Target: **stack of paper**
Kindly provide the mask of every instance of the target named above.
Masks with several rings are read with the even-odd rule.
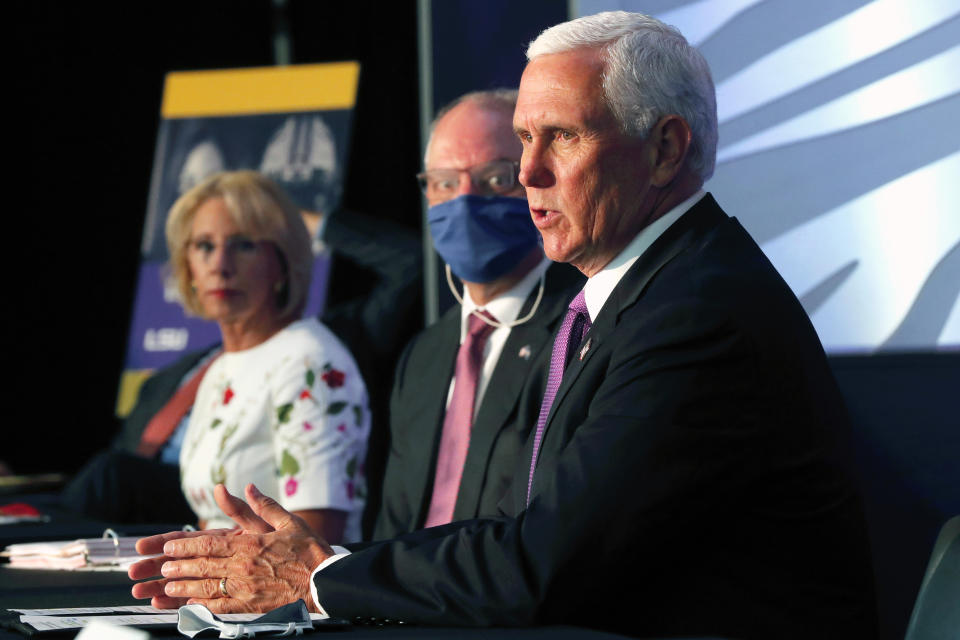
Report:
[[[11,609],[12,616],[0,617],[0,627],[11,627],[29,635],[40,633],[61,633],[65,630],[84,628],[93,622],[99,621],[113,625],[131,626],[149,629],[171,629],[177,626],[181,632],[191,637],[205,631],[219,630],[222,638],[251,637],[257,633],[284,631],[298,635],[316,625],[332,628],[342,628],[350,625],[349,621],[329,618],[324,614],[309,613],[301,600],[280,607],[266,614],[253,613],[237,614],[213,614],[202,605],[186,605],[178,611],[170,609],[163,610],[143,605],[104,607],[40,609]]]
[[[0,555],[8,557],[12,568],[64,569],[70,570],[101,569],[125,570],[130,564],[144,558],[134,550],[137,537],[109,537],[100,539],[83,539],[68,541],[25,543],[9,545]]]

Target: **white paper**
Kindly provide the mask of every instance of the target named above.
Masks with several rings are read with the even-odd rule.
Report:
[[[172,609],[160,609],[147,605],[124,605],[122,606],[96,607],[68,608],[34,609],[9,609],[24,615],[45,616],[120,613],[159,614],[171,613]]]
[[[21,623],[28,624],[40,631],[44,631],[79,628],[94,620],[98,620],[117,625],[141,626],[145,625],[164,624],[172,626],[176,625],[178,617],[176,613],[166,614],[138,615],[61,616],[21,615]]]
[[[101,620],[112,624],[137,626],[158,624],[177,625],[178,615],[175,610],[168,609],[162,610],[147,606],[125,606],[123,607],[102,607],[98,608],[15,610],[21,613],[20,623],[29,624],[38,630],[52,630],[78,628],[83,626],[92,620]],[[261,617],[264,613],[237,613],[235,614],[217,614],[218,618],[226,622],[249,622]],[[126,615],[70,615],[67,613],[84,614],[96,612],[127,612]],[[311,613],[310,616],[313,621],[324,619],[323,614]],[[59,614],[35,613],[31,612],[60,612]]]

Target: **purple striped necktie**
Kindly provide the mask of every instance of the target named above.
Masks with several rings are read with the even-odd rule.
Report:
[[[453,393],[444,418],[431,500],[424,527],[430,527],[448,523],[452,520],[454,509],[468,449],[474,413],[475,399],[479,374],[483,365],[483,351],[488,338],[494,327],[488,324],[474,314],[470,314],[468,321],[468,332],[458,351],[455,368]],[[490,313],[483,310],[482,314],[495,321]]]
[[[529,476],[526,502],[529,505],[534,473],[545,426],[565,369],[570,360],[572,354],[579,346],[583,337],[589,330],[592,325],[585,302],[584,291],[582,291],[571,301],[554,343],[546,388],[538,419],[534,440]]]

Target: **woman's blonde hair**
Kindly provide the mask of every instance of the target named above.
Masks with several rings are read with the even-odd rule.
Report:
[[[207,178],[182,195],[172,206],[166,222],[166,235],[169,253],[170,277],[179,292],[182,303],[188,313],[203,316],[203,310],[194,290],[187,260],[187,253],[194,217],[198,208],[211,198],[222,198],[235,224],[256,241],[269,241],[277,251],[285,278],[284,286],[277,293],[277,308],[280,318],[284,320],[299,318],[305,308],[310,282],[313,258],[309,236],[298,208],[276,184],[257,172],[247,170],[217,173]]]

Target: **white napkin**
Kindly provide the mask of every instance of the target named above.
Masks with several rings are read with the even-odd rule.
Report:
[[[234,622],[229,620],[230,614],[223,614],[223,619],[219,618],[202,605],[198,604],[185,605],[179,608],[177,628],[179,632],[191,638],[203,631],[213,629],[221,631],[219,637],[229,639],[253,637],[259,633],[267,633],[278,636],[301,635],[304,629],[313,629],[312,619],[302,599],[296,602],[285,605],[252,620]]]

